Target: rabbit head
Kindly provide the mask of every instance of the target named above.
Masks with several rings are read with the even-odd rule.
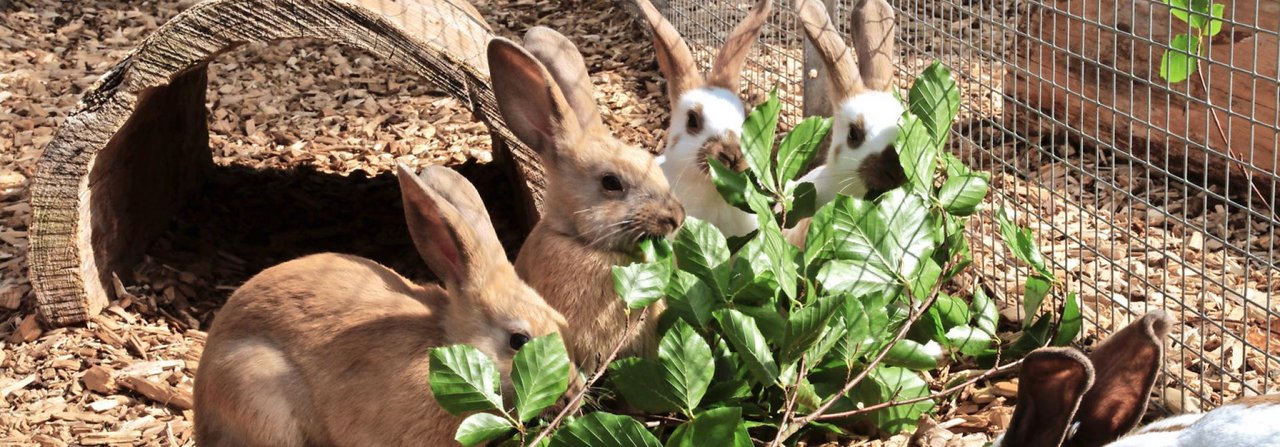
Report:
[[[747,166],[739,144],[746,109],[739,95],[742,67],[771,9],[771,0],[758,0],[751,11],[731,33],[714,61],[709,75],[704,78],[686,41],[649,0],[635,0],[650,27],[660,70],[666,79],[671,111],[667,139],[658,161],[675,194],[691,215],[711,223],[729,236],[744,235],[755,229],[756,221],[753,216],[730,205],[721,197],[711,180],[707,160],[711,158],[737,172],[742,172]]]
[[[1133,429],[1141,421],[1163,359],[1164,339],[1171,330],[1173,320],[1167,313],[1158,310],[1151,312],[1111,336],[1088,357],[1073,348],[1040,348],[1028,355],[1021,366],[1017,404],[1007,432],[996,439],[992,447],[1090,447],[1106,445]]]
[[[594,102],[592,86],[584,61],[574,45],[559,32],[543,27],[535,27],[526,32],[524,48],[504,39],[494,39],[488,46],[488,58],[500,112],[515,135],[539,154],[547,174],[546,210],[539,224],[598,249],[626,251],[632,249],[640,239],[664,237],[672,233],[684,222],[683,206],[671,193],[666,179],[651,153],[617,139],[605,127]]]
[[[893,145],[899,133],[899,119],[905,109],[893,94],[893,48],[895,28],[893,8],[884,0],[859,0],[852,9],[853,41],[857,54],[843,41],[821,0],[797,0],[796,7],[806,34],[822,59],[826,72],[834,109],[830,144],[824,164],[801,179],[815,183],[820,205],[833,199],[836,194],[863,197],[899,186],[907,180]]]
[[[479,193],[470,182],[454,170],[440,166],[429,166],[419,177],[401,163],[397,170],[408,228],[414,244],[430,268],[442,281],[450,296],[448,311],[443,313],[448,344],[467,344],[477,348],[494,360],[502,374],[504,389],[509,390],[511,385],[509,373],[513,356],[529,339],[559,331],[567,325],[563,316],[545,302],[541,296],[518,277],[497,237]]]

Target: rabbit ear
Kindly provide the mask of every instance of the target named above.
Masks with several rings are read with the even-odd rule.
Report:
[[[543,65],[529,53],[511,41],[501,38],[495,38],[489,42],[487,53],[492,79],[493,88],[500,112],[506,123],[519,139],[539,153],[544,163],[553,163],[560,142],[576,141],[582,132],[576,113],[569,105],[560,89]]]
[[[1067,435],[1069,426],[1082,398],[1093,382],[1093,370],[1088,359],[1076,350],[1068,348],[1040,348],[1026,356],[1021,367],[1017,404],[1008,429],[999,445],[1004,446],[1035,447],[1058,447]]]
[[[660,70],[667,81],[668,97],[674,109],[683,93],[701,86],[703,81],[695,59],[687,43],[675,28],[649,0],[635,0],[650,27]]]
[[[847,98],[862,92],[866,89],[860,74],[856,68],[855,57],[852,51],[840,36],[829,15],[826,8],[820,0],[796,0],[796,9],[806,34],[819,54],[827,70],[827,76],[834,95],[839,98]]]
[[[479,249],[477,254],[489,257],[498,256],[505,260],[505,251],[497,236],[486,207],[474,185],[459,172],[443,166],[433,165],[427,167],[418,178],[429,188],[450,204],[461,217],[473,234]],[[397,167],[401,173],[410,173],[411,169],[400,163]]]
[[[893,63],[895,34],[896,30],[895,13],[889,3],[884,0],[861,0],[852,11],[853,33],[852,40],[858,54],[858,66],[862,80],[868,88],[887,92],[891,87],[894,71]]]
[[[567,103],[574,111],[578,119],[579,126],[584,129],[604,128],[593,94],[593,88],[584,59],[574,44],[565,36],[550,28],[538,26],[527,30],[524,39],[524,48],[545,67],[559,87]]]
[[[1164,339],[1170,331],[1173,321],[1167,313],[1157,310],[1146,314],[1140,319],[1114,334],[1093,352],[1091,360],[1096,370],[1096,383],[1084,397],[1077,418],[1080,424],[1077,434],[1073,439],[1073,445],[1082,446],[1105,445],[1133,429],[1144,415],[1150,394],[1163,360]]]
[[[742,68],[753,45],[758,39],[761,29],[769,15],[772,5],[770,0],[758,0],[753,8],[738,26],[734,28],[714,61],[708,80],[708,84],[726,89],[735,93],[739,91]]]
[[[397,171],[408,229],[415,246],[432,271],[443,281],[449,290],[457,290],[482,281],[480,276],[489,271],[489,260],[496,243],[496,235],[490,241],[480,238],[472,229],[472,217],[460,212],[445,197],[444,188],[461,189],[461,185],[450,179],[433,179],[442,176],[439,170],[430,171],[431,181],[436,187],[430,186],[416,175],[411,169],[401,164]],[[448,191],[448,196],[457,198],[461,203],[469,203],[471,199],[462,196],[473,194],[478,202],[478,195],[466,180],[454,172],[470,191],[466,192]],[[492,232],[492,226],[485,225],[487,231]],[[480,213],[485,209],[480,204]],[[481,221],[488,222],[487,216]],[[500,245],[497,250],[501,253]]]

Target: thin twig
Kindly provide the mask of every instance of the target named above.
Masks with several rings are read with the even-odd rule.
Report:
[[[802,355],[795,380],[785,394],[786,398],[784,406],[784,413],[779,427],[785,427],[791,420],[793,416],[799,391],[799,387],[802,379],[807,376],[806,355]],[[776,438],[771,445],[776,446],[780,445],[781,440]]]
[[[595,383],[602,377],[608,366],[616,357],[629,339],[634,335],[634,331],[643,325],[647,315],[647,307],[633,325],[629,318],[624,337],[620,338],[610,354],[597,366],[597,370],[589,380],[584,384],[582,388],[543,430],[530,442],[524,445],[537,446],[554,431],[567,415],[575,410]]]
[[[1196,57],[1196,74],[1205,92],[1205,100],[1208,107],[1208,111],[1217,130],[1224,143],[1228,158],[1239,165],[1241,169],[1245,171],[1247,183],[1249,184],[1250,189],[1261,202],[1270,215],[1276,214],[1271,206],[1253,181],[1253,172],[1244,160],[1242,156],[1236,154],[1226,133],[1217,112],[1213,105],[1212,98],[1212,93],[1209,88],[1201,66],[1202,58]]]
[[[828,400],[812,412],[788,424],[780,425],[778,434],[770,445],[776,447],[796,433],[799,429],[818,419],[832,406],[861,382],[873,369],[881,364],[892,347],[905,338],[910,328],[936,301],[944,281],[939,280],[935,282],[928,294],[927,298],[917,307],[913,307],[911,314],[895,335],[859,373],[851,379],[836,393]],[[908,284],[903,287],[910,301],[917,301]],[[954,255],[952,260],[948,260],[942,267],[944,272],[953,263]]]
[[[899,401],[891,401],[844,412],[825,414],[814,419],[823,420],[838,419],[867,413],[890,407],[913,404],[919,402],[936,399],[959,391],[980,381],[1006,372],[1020,365],[1023,359],[1005,365],[992,368],[981,374],[959,384],[925,396]]]

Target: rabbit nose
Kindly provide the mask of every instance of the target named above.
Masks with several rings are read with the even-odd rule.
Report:
[[[677,200],[673,198],[668,198],[668,208],[671,212],[664,218],[664,223],[669,229],[668,234],[673,233],[680,228],[684,221],[685,217],[685,211],[682,204]]]

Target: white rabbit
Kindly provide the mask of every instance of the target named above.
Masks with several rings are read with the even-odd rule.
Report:
[[[834,199],[839,194],[860,198],[899,186],[907,180],[893,145],[899,133],[899,120],[905,109],[892,93],[894,25],[895,15],[891,6],[884,0],[859,0],[851,11],[853,25],[852,38],[858,59],[841,38],[821,0],[796,0],[796,7],[807,36],[821,57],[826,70],[834,112],[830,143],[824,164],[807,173],[798,181],[813,183],[817,192],[816,205],[820,207]]]
[[[1163,359],[1163,341],[1174,321],[1164,311],[1154,311],[1110,337],[1088,357],[1071,348],[1041,348],[1029,354],[1023,362],[1020,374],[1017,405],[1007,432],[996,439],[991,447],[1096,447],[1201,447],[1280,446],[1280,394],[1243,398],[1202,414],[1188,414],[1160,420],[1129,433],[1141,420]]]
[[[756,229],[756,219],[750,214],[727,203],[716,189],[710,177],[706,160],[710,157],[739,173],[747,166],[739,145],[746,108],[738,95],[743,65],[771,9],[771,0],[758,0],[751,11],[731,33],[715,59],[708,77],[704,79],[686,41],[648,0],[635,0],[651,27],[659,66],[666,80],[671,109],[670,120],[666,143],[658,161],[673,191],[689,215],[712,224],[728,236],[742,236]]]
[[[341,446],[450,445],[463,418],[449,414],[434,401],[428,380],[429,350],[433,347],[464,343],[476,347],[497,363],[505,396],[513,396],[509,374],[514,353],[531,338],[563,330],[566,320],[518,277],[502,250],[477,191],[458,173],[443,167],[430,167],[421,180],[401,164],[398,172],[410,234],[421,255],[446,287],[416,285],[386,267],[366,258],[329,253],[308,256],[266,269],[240,287],[217,316],[209,335],[194,383],[196,439],[200,446],[285,446],[326,445]],[[569,396],[581,389],[571,368]]]

